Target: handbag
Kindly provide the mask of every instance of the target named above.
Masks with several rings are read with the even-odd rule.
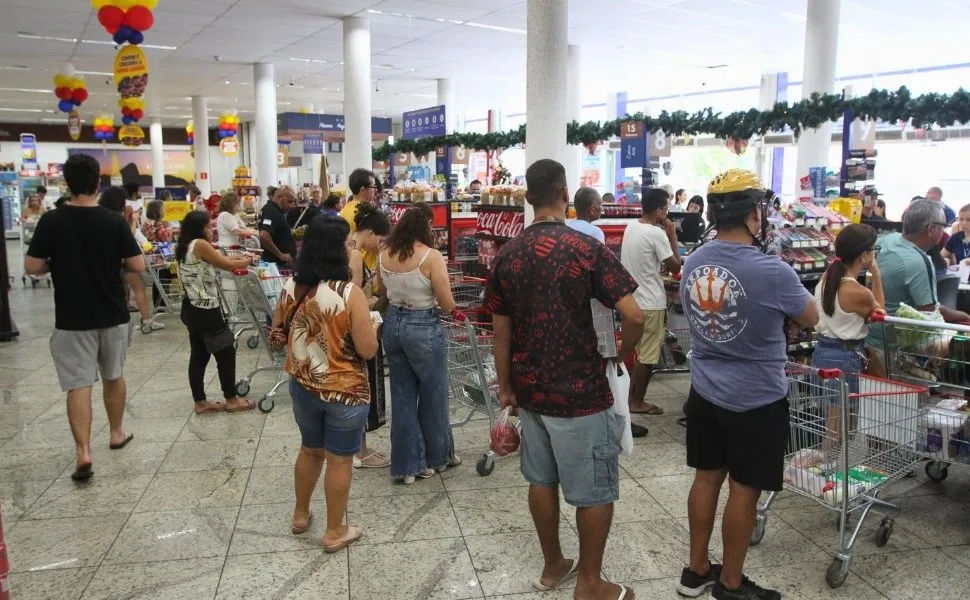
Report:
[[[225,326],[217,332],[203,334],[203,340],[207,351],[212,354],[219,352],[235,345],[235,338],[231,330]]]
[[[299,308],[309,294],[310,289],[308,287],[302,295],[293,309],[280,325],[270,327],[268,335],[268,342],[270,350],[276,352],[283,351],[286,347],[288,342],[288,338],[291,322]]]

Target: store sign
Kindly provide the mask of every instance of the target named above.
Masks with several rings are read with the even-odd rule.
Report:
[[[277,116],[277,125],[279,133],[306,131],[337,132],[342,134],[345,130],[344,115],[291,113],[285,113]],[[382,117],[372,117],[371,122],[372,134],[387,135],[391,134],[392,123],[390,118]]]
[[[239,142],[237,138],[233,137],[229,137],[227,138],[223,138],[220,142],[220,150],[224,156],[234,156],[238,154],[239,150]]]
[[[183,220],[188,213],[195,209],[192,201],[178,201],[174,200],[172,201],[163,202],[163,220],[169,222],[179,222]]]
[[[323,154],[323,148],[324,140],[322,134],[304,134],[303,139],[303,148],[304,154]]]
[[[621,168],[645,168],[647,165],[647,134],[643,122],[639,121],[627,121],[620,124],[620,136],[621,140],[620,157],[620,164]]]
[[[661,158],[670,157],[673,143],[673,139],[668,137],[661,129],[655,132],[648,132],[649,150],[649,156],[652,158]]]
[[[287,168],[289,165],[289,142],[280,141],[278,144],[277,161],[277,168]]]
[[[519,211],[501,210],[492,210],[481,207],[478,214],[477,229],[480,234],[501,238],[510,239],[516,236],[524,230],[524,212]]]
[[[413,154],[408,152],[397,152],[392,155],[396,166],[410,166],[413,162]]]
[[[20,135],[22,170],[33,170],[38,169],[36,137],[33,133],[24,133]]]
[[[405,112],[403,116],[403,133],[402,138],[406,140],[446,135],[447,131],[445,105],[440,105],[415,111]]]
[[[876,139],[876,125],[875,121],[869,120],[855,119],[850,127],[850,150],[874,150]]]
[[[69,114],[68,121],[68,129],[69,135],[72,141],[79,141],[81,134],[81,121],[78,113],[76,110],[72,110]]]
[[[432,210],[433,215],[432,224],[433,228],[448,228],[448,219],[451,208],[450,203],[427,203]],[[415,205],[409,202],[396,202],[390,204],[388,218],[391,224],[396,224],[408,209]]]

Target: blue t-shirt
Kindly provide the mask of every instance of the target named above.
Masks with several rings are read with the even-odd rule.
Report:
[[[787,395],[789,386],[786,378],[787,346],[785,319],[799,316],[814,300],[793,269],[777,257],[763,254],[755,247],[715,240],[703,245],[686,259],[681,286],[681,296],[689,326],[691,346],[691,383],[698,394],[718,406],[737,412],[753,410],[780,400]]]
[[[605,235],[602,229],[585,220],[577,219],[566,219],[566,225],[575,230],[590,236],[605,244]]]
[[[964,232],[960,231],[952,235],[948,240],[945,247],[953,256],[956,262],[958,263],[970,258],[970,240],[967,240]]]

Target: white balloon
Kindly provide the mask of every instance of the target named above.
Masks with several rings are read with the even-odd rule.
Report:
[[[72,63],[67,63],[64,70],[64,74],[73,79],[76,75],[76,70]]]

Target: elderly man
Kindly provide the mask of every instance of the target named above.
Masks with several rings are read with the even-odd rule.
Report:
[[[291,186],[285,185],[276,190],[275,194],[262,208],[259,218],[259,239],[264,250],[263,257],[264,261],[282,264],[291,264],[295,258],[296,246],[291,229],[286,218],[286,213],[293,205],[295,201],[295,194]]]
[[[902,302],[921,311],[934,311],[938,307],[945,321],[952,323],[970,324],[970,315],[939,305],[936,289],[936,274],[928,252],[938,245],[946,227],[944,211],[939,201],[920,199],[912,202],[903,216],[903,233],[893,233],[880,238],[878,244],[880,251],[877,261],[883,277],[887,314],[893,315]],[[882,377],[886,376],[884,334],[882,325],[873,325],[866,340],[867,353],[870,359],[868,370],[870,374]]]
[[[577,190],[573,200],[577,219],[567,219],[566,224],[573,229],[590,236],[605,244],[605,235],[602,229],[592,224],[592,222],[600,219],[602,202],[599,192],[592,188],[584,187]]]

